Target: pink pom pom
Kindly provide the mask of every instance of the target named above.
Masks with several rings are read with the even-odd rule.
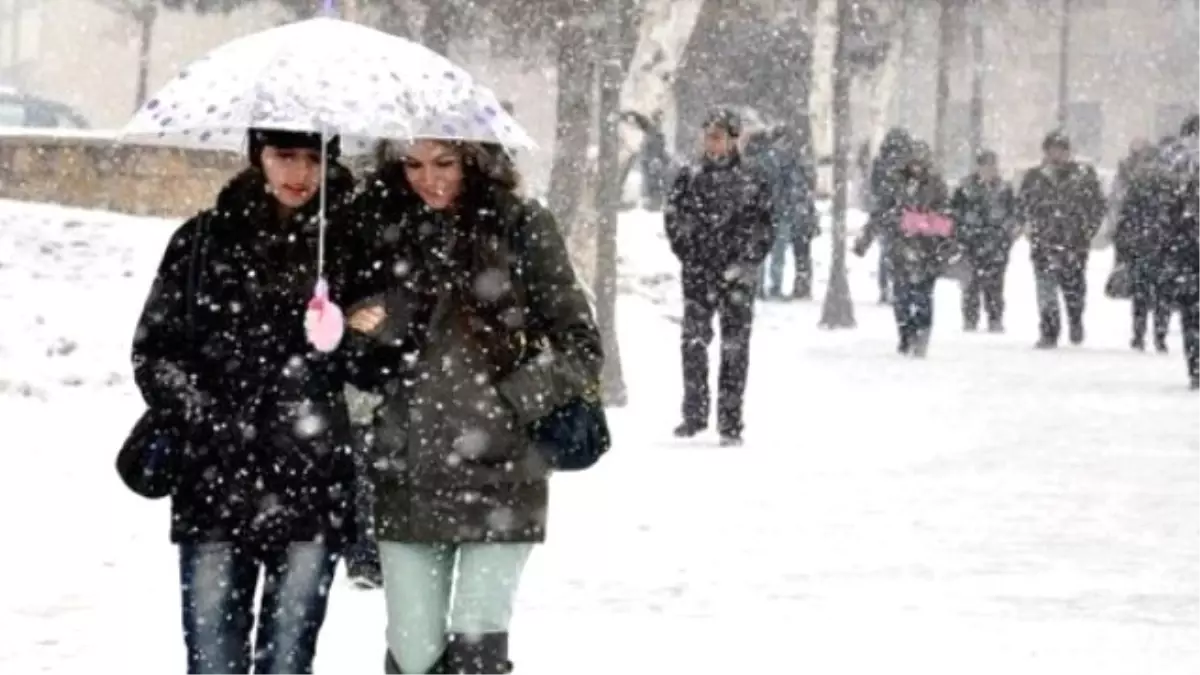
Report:
[[[345,319],[341,308],[328,299],[328,283],[322,278],[317,284],[312,298],[309,302],[305,316],[305,329],[308,341],[319,351],[327,353],[335,350],[340,343],[345,331]]]

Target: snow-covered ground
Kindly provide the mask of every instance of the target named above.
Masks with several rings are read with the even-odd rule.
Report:
[[[668,436],[678,414],[677,289],[658,221],[633,212],[621,222],[624,288],[619,317],[631,405],[612,414],[617,447],[593,472],[555,478],[550,542],[536,553],[524,581],[513,632],[513,657],[521,673],[893,672],[1168,675],[1200,673],[1200,446],[1196,395],[1188,393],[1175,330],[1169,357],[1128,351],[1127,304],[1108,301],[1099,293],[1109,256],[1095,255],[1086,347],[1034,352],[1033,292],[1026,251],[1016,251],[1009,278],[1008,334],[960,334],[956,285],[944,282],[938,291],[939,317],[928,361],[896,357],[889,308],[875,305],[874,258],[850,260],[858,329],[834,332],[818,330],[819,303],[760,304],[748,401],[746,447],[720,449],[712,438],[679,443]],[[182,659],[174,552],[166,541],[167,506],[126,494],[112,470],[113,455],[141,405],[130,382],[127,349],[134,320],[172,223],[0,201],[0,416],[7,439],[0,488],[7,554],[0,556],[0,672],[181,672]],[[316,663],[320,672],[380,672],[384,624],[381,596],[338,584]],[[823,280],[828,239],[815,243]]]

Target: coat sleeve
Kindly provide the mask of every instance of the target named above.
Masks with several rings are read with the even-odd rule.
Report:
[[[1108,208],[1106,199],[1096,170],[1090,164],[1086,169],[1082,183],[1080,197],[1082,204],[1086,228],[1085,233],[1089,242],[1098,233]]]
[[[667,239],[672,251],[681,262],[687,253],[689,240],[692,236],[690,218],[687,207],[687,201],[689,197],[690,171],[686,167],[679,172],[673,182],[667,197],[664,212],[664,223]]]
[[[188,297],[191,262],[203,215],[185,222],[171,237],[144,305],[135,333],[132,346],[132,363],[136,383],[145,402],[151,408],[192,418],[196,415],[204,415],[214,400],[200,385],[187,317],[193,298]]]
[[[775,235],[775,229],[772,208],[772,196],[769,182],[763,172],[755,172],[752,178],[754,185],[747,207],[747,215],[748,225],[751,229],[748,249],[744,254],[746,260],[757,265],[763,262],[773,246]]]
[[[1017,191],[1015,195],[1014,212],[1014,217],[1020,227],[1030,227],[1034,208],[1037,198],[1036,169],[1029,169],[1023,174]]]
[[[515,411],[519,421],[526,424],[536,421],[577,398],[594,393],[598,389],[603,357],[600,335],[586,294],[573,269],[564,240],[550,212],[539,206],[530,204],[530,214],[518,226],[524,228],[521,238],[521,282],[524,286],[528,303],[526,320],[545,341],[538,353],[496,383],[497,391]]]

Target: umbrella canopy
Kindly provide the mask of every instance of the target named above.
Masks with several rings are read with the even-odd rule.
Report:
[[[495,95],[446,58],[417,43],[350,22],[322,16],[263,31],[228,42],[187,67],[141,107],[120,134],[123,142],[216,150],[244,151],[248,128],[265,128],[341,135],[343,151],[352,154],[369,151],[372,140],[430,138],[496,143],[509,148],[534,148],[532,139],[501,106]]]

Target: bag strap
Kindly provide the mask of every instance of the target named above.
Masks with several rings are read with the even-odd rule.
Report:
[[[199,217],[193,237],[189,261],[186,285],[186,299],[185,320],[189,345],[194,347],[197,341],[195,316],[197,303],[197,297],[206,260],[207,246],[207,232],[210,218],[209,214],[205,213]]]

